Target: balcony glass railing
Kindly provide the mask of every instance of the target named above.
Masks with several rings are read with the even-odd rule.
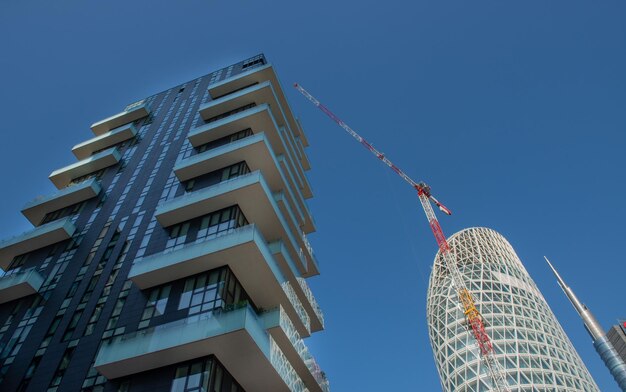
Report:
[[[298,316],[304,325],[308,333],[310,334],[310,318],[290,283],[287,282],[282,283],[282,287],[288,298],[291,303],[295,309]]]
[[[297,280],[301,288],[312,307],[318,319],[324,328],[324,317],[323,312],[305,279],[301,277],[296,277]]]
[[[283,330],[300,357],[307,367],[309,371],[313,376],[324,392],[329,392],[328,382],[324,373],[319,366],[314,358],[310,353],[306,345],[289,318],[282,308],[280,308],[280,326]]]
[[[272,337],[269,335],[270,345],[270,361],[288,387],[290,391],[297,392],[308,392],[308,390],[303,382],[291,364]]]
[[[317,260],[313,249],[305,233],[301,231],[301,238],[305,248],[300,248],[299,251],[300,257],[304,260],[309,261],[314,268],[315,266],[315,270],[319,270],[319,265]],[[310,269],[307,263],[307,269],[311,270]]]

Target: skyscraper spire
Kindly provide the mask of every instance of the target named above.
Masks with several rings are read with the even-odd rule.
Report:
[[[545,259],[555,275],[560,286],[582,319],[586,328],[594,341],[601,337],[605,336],[605,332],[602,327],[588,308],[578,298],[570,287],[565,282],[546,256],[544,256]]]
[[[546,256],[543,256],[555,275],[560,286],[582,319],[587,330],[591,336],[596,350],[601,357],[607,367],[622,390],[626,392],[626,364],[622,360],[613,346],[606,336],[606,334],[600,324],[591,312],[577,297],[569,286],[567,286],[561,276],[550,262]]]

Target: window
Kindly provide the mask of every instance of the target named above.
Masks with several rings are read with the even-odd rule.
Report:
[[[201,361],[197,361],[177,367],[174,379],[170,391],[171,392],[244,392],[244,390],[216,358],[212,356],[207,359]]]
[[[251,129],[252,128],[248,128],[237,132],[201,145],[196,148],[197,153],[201,153],[233,142],[244,138],[252,135],[253,133]]]
[[[172,251],[181,248],[184,244],[186,240],[190,225],[190,222],[186,222],[173,226],[169,230],[169,238],[166,244],[165,252]]]
[[[56,316],[53,320],[39,348],[43,348],[48,346],[60,323],[62,319],[62,316]]]
[[[243,161],[228,167],[222,170],[222,176],[221,180],[224,181],[231,179],[250,172],[249,168],[245,161]]]
[[[100,317],[101,314],[104,307],[105,303],[100,303],[102,304],[97,304],[89,321],[86,327],[86,329],[84,335],[87,336],[92,334],[95,328],[95,326]]]
[[[65,351],[58,368],[56,372],[50,385],[51,388],[59,386],[66,370],[68,367],[74,352],[74,347],[69,348]]]
[[[228,267],[225,267],[188,278],[185,282],[184,289],[179,301],[178,310],[185,309],[189,309],[189,315],[212,311],[216,309],[251,302],[249,297]]]
[[[168,238],[163,251],[165,253],[173,251],[181,248],[187,243],[196,242],[200,242],[220,236],[231,232],[238,228],[249,224],[239,207],[235,205],[200,217],[195,219],[172,226],[168,230]]]
[[[18,388],[18,392],[22,392],[26,390],[30,381],[38,366],[41,361],[42,356],[37,356],[35,357],[34,357],[29,366],[24,377],[21,382]]]
[[[67,328],[64,334],[62,341],[66,341],[70,339],[71,338],[73,333],[76,328],[81,317],[83,312],[83,310],[77,310],[72,316],[70,323]]]
[[[214,238],[232,231],[236,228],[247,225],[248,223],[241,211],[237,206],[235,206],[205,216],[201,218],[200,226],[196,238],[196,242],[200,242],[209,239]]]
[[[27,253],[15,257],[11,262],[5,274],[6,275],[17,273],[21,271],[24,264],[27,259],[29,254]]]
[[[184,185],[185,192],[191,192],[206,188],[227,180],[249,173],[250,170],[245,161],[242,161],[218,170],[213,171],[194,178],[185,182]]]
[[[170,284],[165,286],[156,288],[151,291],[150,296],[147,302],[146,307],[142,315],[140,323],[138,328],[140,329],[148,327],[152,318],[163,315],[165,311],[171,288]]]
[[[252,102],[252,103],[247,104],[219,115],[212,117],[205,121],[205,123],[209,123],[214,122],[233,115],[246,110],[252,108],[256,106],[256,103]]]

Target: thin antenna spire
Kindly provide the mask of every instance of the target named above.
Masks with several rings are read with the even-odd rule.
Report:
[[[595,318],[591,311],[581,302],[570,287],[565,282],[545,255],[544,258],[552,270],[561,288],[576,310],[579,315],[583,320],[585,326],[594,341],[605,336],[605,333],[601,326]]]

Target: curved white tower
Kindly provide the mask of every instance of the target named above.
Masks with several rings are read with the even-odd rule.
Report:
[[[546,302],[511,246],[503,236],[493,230],[485,228],[469,228],[450,236],[449,244],[458,261],[460,270],[467,280],[468,286],[484,319],[487,332],[492,340],[497,358],[506,372],[511,391],[538,391],[542,392],[563,391],[600,391]],[[435,258],[428,289],[427,312],[430,340],[441,381],[443,391],[487,391],[492,388],[487,370],[481,368],[478,346],[466,327],[465,318],[443,260],[438,253]]]

